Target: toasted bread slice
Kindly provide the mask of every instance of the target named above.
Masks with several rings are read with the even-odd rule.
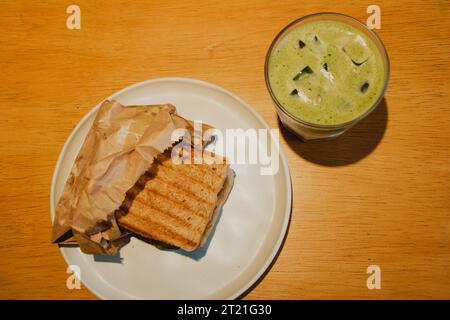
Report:
[[[214,223],[222,205],[230,191],[234,174],[225,161],[221,164],[194,164],[194,153],[192,148],[192,156],[191,160],[192,164],[175,164],[170,157],[170,152],[166,152],[158,157],[151,169],[141,178],[133,189],[129,192],[126,200],[118,213],[118,220],[120,225],[142,236],[190,251],[195,249],[202,245]],[[212,159],[213,155],[205,152],[204,157]]]

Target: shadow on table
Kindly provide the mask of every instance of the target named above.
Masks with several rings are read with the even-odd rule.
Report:
[[[387,104],[384,98],[375,110],[368,116],[346,132],[341,136],[333,140],[314,142],[303,142],[295,135],[283,127],[278,118],[281,133],[290,148],[304,159],[317,164],[327,166],[341,166],[354,163],[362,159],[371,153],[381,141],[384,135],[387,126],[388,116]]]

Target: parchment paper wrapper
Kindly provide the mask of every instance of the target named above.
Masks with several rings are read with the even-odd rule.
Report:
[[[95,254],[114,255],[123,242],[124,235],[119,228],[115,218],[114,212],[119,208],[125,198],[126,193],[136,182],[143,173],[150,168],[153,161],[158,155],[173,145],[172,134],[175,129],[192,129],[190,122],[177,115],[174,105],[130,106],[125,107],[115,101],[104,101],[100,108],[75,161],[56,209],[56,215],[53,223],[52,242],[63,244],[77,242],[83,252]]]

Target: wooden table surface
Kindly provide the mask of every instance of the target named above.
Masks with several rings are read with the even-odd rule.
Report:
[[[195,78],[211,82],[235,92],[257,110],[272,128],[279,128],[275,110],[265,87],[263,69],[265,54],[270,43],[279,30],[292,20],[310,13],[325,11],[342,12],[363,21],[367,19],[366,7],[373,2],[344,1],[164,1],[54,1],[2,1],[0,5],[0,68],[1,72],[0,101],[0,189],[1,195],[0,298],[54,298],[58,299],[95,298],[84,286],[79,290],[67,290],[66,264],[57,247],[49,242],[51,231],[49,208],[49,194],[52,175],[61,148],[76,124],[99,101],[125,86],[151,78],[170,76]],[[360,298],[450,298],[450,67],[450,1],[387,1],[375,1],[381,7],[381,29],[377,31],[386,46],[391,62],[391,78],[384,101],[375,112],[341,138],[325,143],[306,144],[282,130],[282,145],[288,157],[291,172],[294,198],[291,223],[283,248],[272,268],[246,297],[251,299]],[[66,8],[71,2],[81,7],[81,30],[66,29]],[[381,290],[368,290],[366,268],[373,263],[381,268]]]

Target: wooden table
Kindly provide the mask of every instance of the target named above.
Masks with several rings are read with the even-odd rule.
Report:
[[[99,101],[125,86],[151,78],[170,76],[197,78],[217,84],[234,92],[252,105],[274,129],[280,126],[264,82],[263,67],[266,51],[275,34],[290,21],[312,12],[335,11],[351,15],[362,21],[367,19],[366,7],[372,2],[338,1],[272,1],[157,1],[74,1],[81,9],[81,30],[67,30],[66,23],[68,2],[54,1],[3,1],[0,5],[0,64],[1,68],[0,163],[1,195],[0,298],[54,298],[58,299],[95,298],[86,288],[71,291],[66,288],[66,264],[57,247],[50,243],[49,191],[53,170],[61,148],[78,121]],[[450,6],[448,1],[387,1],[375,1],[381,8],[381,30],[377,31],[387,48],[391,62],[391,77],[384,103],[369,117],[338,140],[306,145],[292,135],[283,131],[282,144],[289,158],[294,195],[292,217],[288,234],[280,255],[268,273],[246,297],[251,299],[360,298],[450,298],[450,67]],[[381,268],[381,290],[368,290],[366,268],[373,263]]]

